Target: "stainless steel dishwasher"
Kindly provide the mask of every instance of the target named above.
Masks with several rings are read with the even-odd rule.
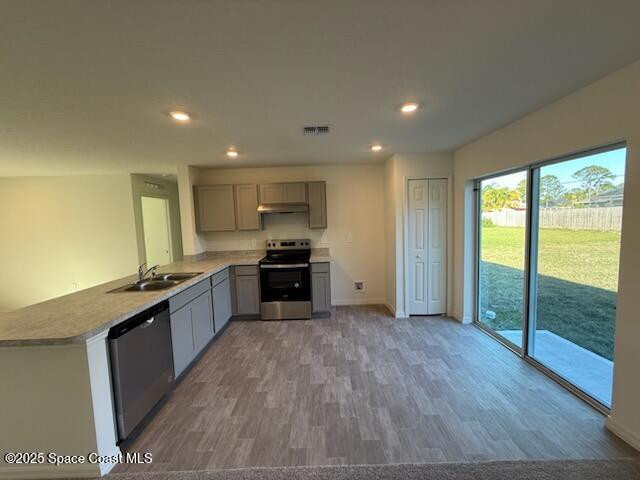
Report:
[[[169,310],[168,302],[163,302],[112,328],[108,335],[110,352],[114,395],[118,430],[120,440],[126,439],[129,435],[171,387],[174,379],[174,373]]]

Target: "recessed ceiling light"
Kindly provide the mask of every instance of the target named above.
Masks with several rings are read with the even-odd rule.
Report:
[[[172,111],[168,113],[174,121],[181,123],[186,123],[190,121],[191,120],[191,116],[187,113],[182,111]]]
[[[418,103],[413,102],[409,102],[402,105],[400,109],[402,113],[414,113],[419,107]]]
[[[382,145],[378,144],[375,144],[371,146],[371,150],[375,152],[378,152],[382,150],[383,149]]]
[[[229,158],[235,158],[238,156],[238,152],[237,151],[233,149],[228,149],[226,153]]]

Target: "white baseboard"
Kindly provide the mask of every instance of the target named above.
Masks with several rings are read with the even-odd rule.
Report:
[[[20,467],[9,465],[4,465],[0,466],[0,479],[5,480],[27,480],[50,479],[91,478],[101,477],[99,465],[95,464],[62,465],[60,466],[45,464],[43,465],[27,465]]]
[[[395,318],[408,318],[404,311],[400,310],[397,310],[395,314]]]
[[[391,315],[395,317],[396,313],[395,308],[392,304],[387,301],[386,300],[384,304],[391,314]]]
[[[332,306],[339,306],[360,305],[386,305],[387,303],[386,299],[380,298],[356,298],[358,299],[336,300],[332,301]]]
[[[472,323],[472,319],[471,315],[461,316],[458,312],[454,311],[449,315],[452,319],[453,318],[459,322],[464,324],[468,324]]]
[[[640,435],[634,432],[623,426],[614,420],[610,416],[606,418],[605,424],[606,428],[614,434],[619,437],[635,449],[640,451]]]

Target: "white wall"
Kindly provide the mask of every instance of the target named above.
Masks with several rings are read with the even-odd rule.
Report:
[[[627,139],[627,159],[616,330],[613,405],[608,426],[640,449],[640,383],[637,378],[640,364],[640,323],[638,315],[640,308],[640,188],[640,63],[639,61],[599,81],[466,146],[455,152],[455,229],[454,233],[455,265],[454,311],[458,319],[470,320],[472,316],[473,280],[473,223],[471,179],[589,148]]]
[[[385,303],[384,242],[384,177],[382,164],[365,165],[346,165],[221,169],[205,169],[189,172],[195,184],[264,183],[286,181],[307,181],[324,180],[327,184],[328,229],[309,229],[307,214],[265,215],[263,231],[196,234],[194,228],[184,237],[184,245],[192,236],[192,243],[207,251],[241,250],[264,249],[267,238],[311,238],[313,248],[329,248],[333,260],[331,276],[332,284],[332,300],[334,304],[375,303]],[[353,285],[354,280],[364,280],[366,292],[354,292]],[[179,171],[179,184],[183,198],[182,188],[190,188],[187,181],[181,180]],[[183,218],[194,215],[181,209]],[[187,209],[192,210],[192,203],[187,205]]]
[[[2,230],[0,237],[0,311],[8,311],[73,292],[76,284],[78,290],[112,280],[135,272],[138,258],[133,209],[131,180],[128,174],[106,175],[6,178],[0,179],[0,223]]]
[[[441,153],[407,154],[397,154],[388,159],[385,163],[384,177],[385,195],[385,236],[386,240],[385,255],[386,296],[389,307],[398,318],[406,315],[405,288],[405,272],[404,243],[406,222],[404,218],[406,213],[406,191],[407,183],[410,178],[446,178],[451,176],[453,169],[453,154],[446,152]],[[452,271],[452,261],[449,257],[448,270]]]

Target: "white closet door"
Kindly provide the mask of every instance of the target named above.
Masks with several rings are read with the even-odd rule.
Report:
[[[427,240],[428,251],[427,259],[427,315],[442,314],[446,312],[446,279],[447,215],[447,179],[433,179],[428,181],[429,198],[428,203],[428,217]]]
[[[428,211],[428,201],[429,189],[428,180],[409,180],[408,184],[409,204],[409,308],[409,314],[418,315],[428,315],[427,285],[428,281],[427,247]]]
[[[446,313],[446,260],[447,204],[447,179],[424,180],[408,180],[409,206],[409,256],[408,260],[409,276],[409,314],[416,315],[432,315]]]

